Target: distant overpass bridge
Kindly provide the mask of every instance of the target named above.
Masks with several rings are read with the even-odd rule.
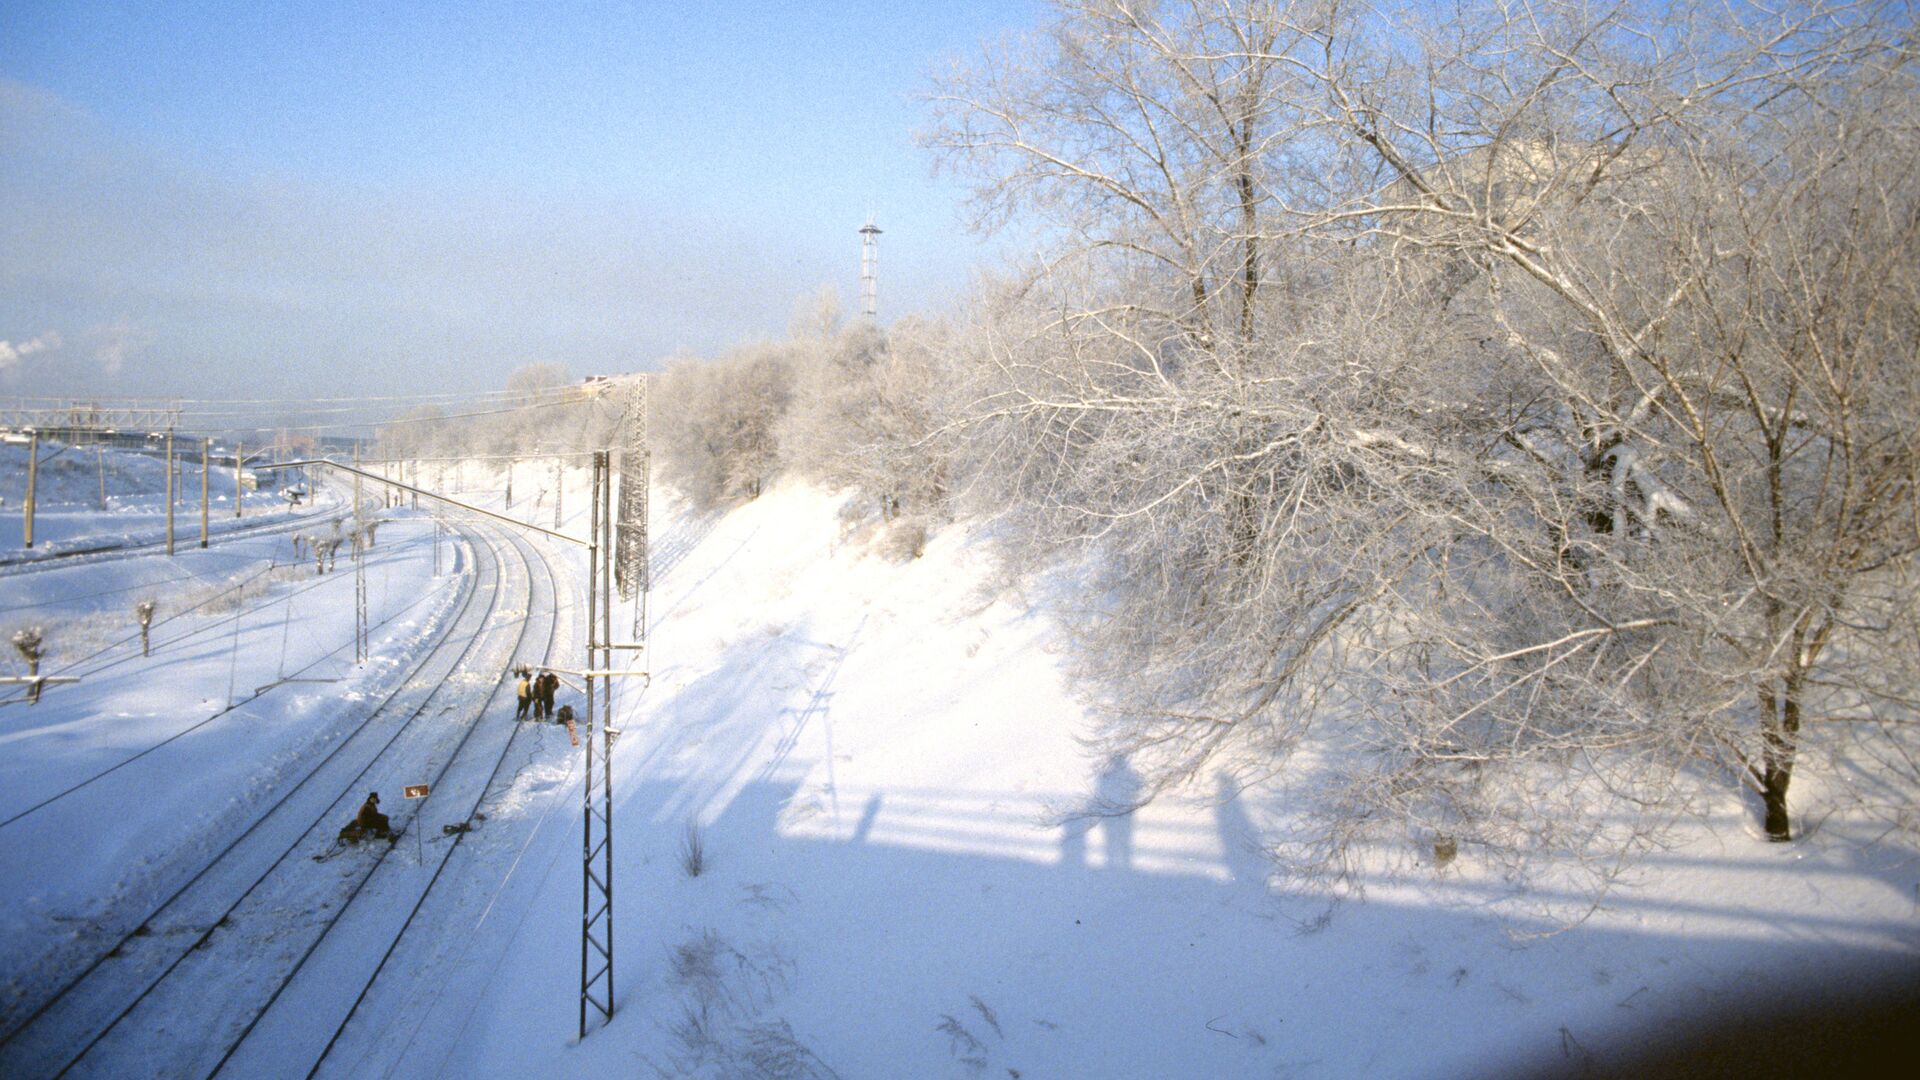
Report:
[[[179,428],[182,412],[180,401],[151,399],[85,400],[66,398],[0,398],[0,427],[16,431],[30,428],[44,432],[148,434]]]

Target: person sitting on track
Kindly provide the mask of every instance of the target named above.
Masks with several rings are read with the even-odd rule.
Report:
[[[353,822],[341,830],[340,841],[350,843],[369,838],[394,840],[388,815],[379,812],[379,797],[377,792],[369,792],[367,799],[361,806]]]

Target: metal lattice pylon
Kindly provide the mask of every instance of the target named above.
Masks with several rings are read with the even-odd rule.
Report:
[[[586,676],[586,763],[584,789],[581,973],[579,1019],[579,1037],[585,1038],[589,1005],[599,1013],[604,1023],[612,1018],[614,1006],[612,799],[611,790],[611,680],[604,676],[598,688],[593,668],[612,672],[611,600],[613,583],[605,580],[612,570],[613,518],[611,452],[602,450],[593,453],[590,522],[588,617],[588,670]],[[605,740],[600,760],[602,775],[596,779],[594,738],[597,725]]]

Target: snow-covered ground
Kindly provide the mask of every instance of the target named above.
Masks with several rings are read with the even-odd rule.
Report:
[[[360,703],[384,695],[444,619],[461,586],[455,573],[434,577],[431,524],[396,521],[367,555],[367,595],[373,662],[354,663],[354,575],[343,567],[322,577],[305,559],[294,562],[287,537],[256,537],[169,560],[157,557],[44,569],[0,579],[0,629],[40,626],[45,642],[44,673],[80,676],[78,684],[48,686],[39,705],[25,704],[21,687],[8,687],[0,714],[0,890],[0,1028],[10,1032],[45,993],[141,924],[155,902],[190,881],[212,853],[251,824],[350,732]],[[145,652],[132,605],[143,597],[157,603]],[[11,654],[4,666],[11,675],[23,667]],[[449,544],[447,569],[459,565]]]
[[[39,446],[40,471],[35,484],[34,548],[26,550],[24,507],[27,484],[27,443],[0,443],[0,566],[111,544],[164,542],[166,534],[166,466],[162,455],[52,443]],[[294,512],[277,488],[237,493],[233,468],[211,464],[205,473],[209,534],[266,530],[289,522],[296,513],[312,519],[338,514],[340,500],[331,494]],[[177,447],[174,522],[176,549],[197,545],[200,537],[201,471],[194,447]]]
[[[424,855],[396,848],[314,954],[326,971],[357,972],[342,1005],[297,980],[260,1022],[198,1016],[186,996],[132,1033],[153,1049],[258,1030],[226,1064],[230,1075],[302,1075],[324,1048],[319,1076],[510,1077],[571,1075],[1105,1077],[1485,1075],[1507,1064],[1575,1072],[1752,992],[1912,968],[1920,945],[1920,861],[1833,818],[1792,846],[1761,843],[1731,799],[1576,927],[1541,936],[1461,874],[1383,883],[1322,922],[1273,880],[1257,846],[1281,808],[1210,777],[1131,816],[1061,822],[1062,814],[1138,783],[1124,767],[1097,770],[1076,738],[1087,726],[1042,591],[995,573],[984,538],[963,525],[937,533],[921,558],[896,562],[873,524],[844,525],[834,495],[788,484],[723,517],[703,517],[656,496],[649,687],[626,681],[616,692],[616,1018],[579,1041],[581,757],[557,727],[515,726],[493,670],[476,728],[505,747],[465,836],[440,835],[470,808],[423,808]],[[453,575],[432,576],[422,518],[380,535],[380,665],[351,666],[351,590],[307,576],[264,585],[240,631],[213,614],[186,616],[170,658],[50,691],[42,705],[0,707],[0,820],[225,705],[304,661],[343,684],[283,685],[238,708],[172,766],[139,773],[110,806],[69,798],[71,819],[0,826],[0,929],[9,980],[96,940],[114,905],[196,868],[197,838],[231,830],[278,790],[392,670],[426,654],[458,599]],[[0,607],[82,612],[89,592],[202,564],[152,556],[34,586],[50,570],[0,579]],[[548,543],[561,615],[553,656],[577,654],[581,555]],[[522,469],[514,511],[552,525],[543,473]],[[440,479],[504,508],[499,473],[476,465]],[[532,587],[487,624],[531,619],[555,604]],[[201,589],[249,570],[236,562],[171,587]],[[582,531],[586,498],[576,484],[566,494],[570,529]],[[253,927],[263,953],[284,937]],[[309,651],[281,661],[282,637]],[[703,865],[689,872],[693,830]]]
[[[1125,771],[1094,775],[1080,742],[1082,707],[1061,674],[1057,627],[1014,586],[996,587],[982,542],[962,527],[938,535],[922,559],[897,564],[874,554],[877,537],[839,525],[835,498],[788,485],[716,522],[667,514],[657,526],[653,688],[622,700],[626,733],[618,749],[619,1012],[611,1026],[574,1045],[578,943],[577,821],[526,852],[515,875],[538,877],[474,923],[476,959],[450,972],[441,1006],[371,1022],[332,1075],[545,1075],[650,1066],[662,1074],[754,1075],[767,1061],[810,1062],[844,1076],[1058,1076],[1477,1075],[1495,1061],[1555,1065],[1686,1019],[1767,977],[1798,982],[1863,963],[1911,965],[1920,942],[1920,867],[1906,851],[1862,845],[1835,827],[1788,849],[1756,841],[1735,813],[1654,861],[1599,914],[1569,931],[1527,941],[1469,886],[1386,887],[1307,928],[1255,849],[1267,811],[1250,796],[1222,801],[1213,782],[1129,817],[1057,826],[1059,811],[1132,788]],[[697,878],[685,872],[686,829],[700,825],[707,866]],[[579,814],[561,791],[554,814]]]

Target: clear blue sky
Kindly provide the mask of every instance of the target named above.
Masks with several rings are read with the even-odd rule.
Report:
[[[320,387],[379,393],[496,387],[516,365],[560,361],[577,373],[644,367],[677,350],[705,351],[783,331],[796,301],[831,283],[847,309],[858,308],[858,227],[871,211],[881,227],[882,318],[947,306],[1008,241],[984,244],[964,229],[959,186],[936,178],[911,136],[926,120],[917,96],[942,60],[1046,17],[1035,0],[808,6],[772,3],[59,3],[12,0],[0,5],[0,342],[0,393],[284,394]]]

